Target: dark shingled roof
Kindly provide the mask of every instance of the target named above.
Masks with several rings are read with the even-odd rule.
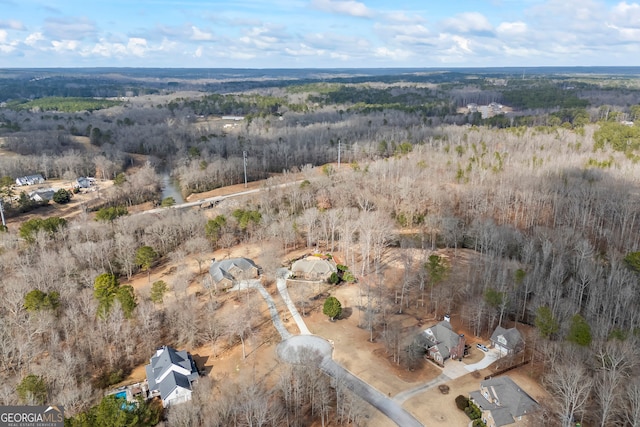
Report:
[[[538,409],[539,405],[534,399],[521,389],[511,378],[504,376],[482,381],[480,384],[482,389],[487,388],[489,395],[489,399],[485,398],[480,391],[471,392],[470,396],[483,411],[490,411],[495,422],[498,427],[515,422],[515,418],[531,413]]]
[[[523,340],[522,336],[519,331],[515,328],[506,329],[500,326],[498,326],[495,330],[490,339],[493,343],[498,342],[502,346],[510,350],[515,350],[522,344]],[[498,339],[502,336],[506,342],[505,344]]]
[[[197,368],[193,359],[189,353],[185,351],[178,351],[168,346],[162,346],[158,351],[151,359],[149,364],[145,366],[149,388],[149,390],[158,390],[163,401],[178,386],[191,390],[191,382],[198,377],[198,373]],[[188,376],[175,370],[181,368],[189,372]]]

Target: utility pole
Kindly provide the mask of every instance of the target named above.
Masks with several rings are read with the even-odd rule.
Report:
[[[341,140],[342,139],[338,138],[338,168],[340,168],[341,158]]]
[[[7,228],[5,220],[3,207],[2,200],[0,197],[0,215],[2,222],[3,230],[6,230]]]
[[[244,175],[244,183],[245,189],[247,186],[247,152],[245,151],[243,151],[243,157]]]

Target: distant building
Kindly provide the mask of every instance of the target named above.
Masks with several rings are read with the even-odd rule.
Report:
[[[523,350],[524,346],[524,341],[520,332],[515,328],[506,329],[500,326],[498,326],[495,330],[490,339],[492,346],[500,351],[501,356],[515,354]]]
[[[34,175],[30,175],[17,178],[16,179],[16,185],[20,186],[27,185],[31,185],[40,184],[45,182],[45,178],[40,174],[36,174]]]
[[[150,363],[145,367],[147,378],[150,397],[160,396],[164,407],[168,407],[172,405],[185,402],[191,399],[192,389],[192,384],[198,377],[198,372],[197,367],[191,355],[185,351],[178,351],[171,347],[167,346],[163,346],[157,350],[154,356],[150,359]]]
[[[299,278],[309,280],[327,280],[332,274],[337,272],[337,268],[329,260],[314,256],[310,256],[297,260],[292,265],[291,270],[294,278]]]
[[[214,258],[210,267],[210,274],[215,284],[224,288],[232,287],[240,280],[244,280],[258,277],[260,273],[260,269],[252,260],[245,258],[232,258],[224,260],[216,261]]]
[[[470,400],[482,410],[482,421],[489,427],[499,427],[515,423],[517,426],[523,417],[532,413],[538,410],[539,404],[530,396],[519,387],[512,379],[506,376],[486,380],[481,382],[479,391],[474,391],[470,393]]]
[[[243,116],[237,116],[229,115],[227,116],[222,116],[222,120],[227,120],[240,121],[244,120],[245,117]]]
[[[463,334],[459,334],[453,331],[451,324],[449,320],[444,320],[439,323],[424,330],[418,339],[419,344],[424,346],[427,351],[426,357],[433,360],[442,366],[446,360],[450,358],[455,359],[460,359],[464,356],[464,352],[466,340]]]
[[[51,201],[56,190],[52,189],[41,189],[39,190],[33,191],[28,194],[29,198],[34,201],[39,202],[46,202]]]
[[[80,177],[76,179],[76,183],[73,185],[77,188],[89,188],[93,185],[95,184],[95,178],[85,177]]]

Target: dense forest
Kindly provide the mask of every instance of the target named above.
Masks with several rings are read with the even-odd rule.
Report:
[[[196,278],[185,275],[171,284],[181,304],[163,306],[139,295],[120,282],[150,267],[141,257],[141,248],[152,248],[153,261],[196,259],[205,268],[210,250],[255,242],[271,249],[262,262],[266,272],[273,272],[290,249],[304,247],[340,252],[357,277],[377,277],[385,270],[384,253],[391,247],[420,249],[420,258],[407,251],[404,274],[369,300],[365,328],[382,330],[391,314],[413,305],[430,314],[458,313],[475,335],[487,335],[507,318],[536,328],[535,357],[544,362],[543,385],[551,394],[544,424],[570,426],[578,419],[591,426],[640,425],[640,383],[639,379],[640,299],[640,168],[640,80],[634,76],[530,75],[525,79],[504,71],[497,75],[453,73],[364,77],[275,81],[248,81],[249,89],[223,93],[181,77],[169,85],[103,81],[94,88],[63,92],[56,79],[38,80],[30,96],[13,89],[16,77],[0,79],[0,149],[1,200],[8,215],[16,218],[33,208],[13,184],[17,177],[40,172],[46,179],[87,176],[116,181],[94,218],[89,210],[70,220],[53,217],[27,221],[0,236],[0,267],[4,297],[0,302],[0,404],[41,403],[53,395],[73,419],[69,425],[91,425],[102,391],[147,359],[159,341],[191,348],[227,337],[232,342],[265,321],[263,312],[243,325],[217,317],[217,299],[200,302],[185,289]],[[334,424],[366,425],[364,404],[347,389],[336,388],[326,397],[332,385],[318,370],[288,367],[275,388],[262,383],[232,385],[212,400],[209,381],[199,382],[191,405],[169,409],[169,425],[309,425],[329,413]],[[160,201],[160,172],[176,177],[185,196],[243,182],[243,154],[249,181],[269,178],[264,190],[243,205],[221,205],[212,220],[199,210],[164,210],[152,219],[126,212],[139,202]],[[439,247],[478,253],[466,282],[444,285],[429,275],[427,257]],[[466,108],[468,104],[501,103],[510,109],[486,118]],[[137,419],[158,422],[153,408],[141,407]],[[304,174],[304,182],[296,184],[292,172]],[[312,174],[312,167],[324,165],[322,174]],[[246,311],[259,303],[247,301]]]

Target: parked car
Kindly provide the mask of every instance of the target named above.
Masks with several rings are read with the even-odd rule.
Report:
[[[485,352],[488,352],[489,351],[487,347],[484,345],[480,343],[477,343],[476,347],[481,350]]]

